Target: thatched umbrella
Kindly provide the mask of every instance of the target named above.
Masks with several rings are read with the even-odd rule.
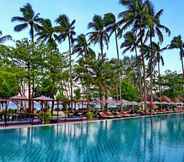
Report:
[[[172,97],[172,101],[176,103],[178,103],[183,102],[177,97],[173,98]]]
[[[184,97],[180,96],[176,97],[182,102],[184,102]]]
[[[161,102],[164,102],[171,103],[172,101],[169,97],[165,96],[162,96],[159,98]]]

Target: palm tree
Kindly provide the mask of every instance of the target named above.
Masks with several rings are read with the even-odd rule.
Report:
[[[0,43],[4,43],[4,42],[12,39],[13,38],[9,35],[3,35],[2,31],[0,31]]]
[[[73,52],[72,49],[74,42],[74,37],[76,33],[75,32],[75,26],[74,26],[76,21],[74,20],[73,20],[70,22],[69,18],[65,15],[61,15],[56,19],[56,24],[57,22],[58,26],[56,26],[56,32],[59,34],[57,38],[58,41],[61,42],[66,41],[64,40],[68,39],[69,53],[69,64],[70,70],[69,68],[70,78],[70,100],[73,100],[73,88],[72,71],[72,56]]]
[[[163,32],[165,32],[169,37],[171,33],[171,32],[169,28],[162,24],[161,25],[160,19],[161,15],[163,15],[164,10],[162,9],[160,10],[155,14],[154,8],[150,2],[148,0],[147,5],[149,12],[146,22],[146,23],[148,30],[146,34],[144,42],[145,40],[145,43],[148,38],[150,39],[150,45],[152,41],[152,38],[157,36],[159,40],[160,43],[161,41],[161,44],[164,40]]]
[[[116,49],[116,50],[118,62],[119,68],[120,66],[120,58],[119,49],[118,38],[118,34],[119,26],[117,22],[116,17],[113,13],[108,13],[104,15],[104,20],[107,32],[111,33],[109,34],[110,38],[114,32],[115,39]],[[121,99],[121,71],[119,74],[119,92],[118,96],[119,94],[119,99]]]
[[[73,48],[73,53],[77,53],[81,56],[83,57],[84,56],[88,55],[89,51],[92,50],[89,46],[90,45],[86,38],[87,37],[83,34],[80,34],[75,41],[75,44]]]
[[[152,42],[152,50],[154,54],[153,61],[152,59],[153,65],[156,65],[157,64],[158,75],[159,87],[159,92],[161,97],[162,93],[162,90],[160,85],[161,79],[161,72],[160,65],[164,66],[164,60],[162,55],[160,54],[169,48],[168,47],[168,46],[161,48],[159,43]]]
[[[87,88],[85,89],[84,85],[83,87],[85,80],[85,64],[86,60],[88,57],[92,52],[92,50],[89,45],[90,45],[86,38],[87,37],[83,34],[80,34],[75,41],[75,43],[73,49],[73,53],[78,53],[79,56],[81,56],[78,61],[78,67],[77,64],[75,68],[77,76],[77,77],[81,79],[80,80],[82,84],[82,88],[84,93],[87,94]]]
[[[146,57],[148,60],[148,64],[149,74],[153,72],[155,67],[157,66],[155,65],[157,65],[159,86],[159,89],[160,97],[162,92],[160,85],[161,74],[160,65],[164,66],[162,65],[164,65],[164,60],[161,54],[164,51],[168,49],[168,46],[162,48],[160,47],[160,43],[158,43],[152,42],[151,48],[150,46],[145,46],[144,48],[144,52],[146,56]],[[150,57],[150,50],[152,54]]]
[[[183,78],[184,76],[184,63],[183,59],[184,55],[184,43],[181,37],[181,35],[174,37],[172,41],[171,42],[170,46],[168,47],[171,49],[179,49],[180,59],[182,68]]]
[[[144,109],[146,109],[146,72],[145,57],[143,53],[141,51],[141,47],[144,46],[144,41],[146,26],[146,19],[148,15],[147,8],[148,7],[144,4],[147,2],[140,0],[120,0],[120,4],[121,4],[126,7],[126,10],[118,14],[120,19],[118,23],[120,26],[120,30],[118,34],[120,35],[120,37],[122,36],[124,31],[128,29],[130,29],[136,36],[138,44],[139,42],[138,46],[140,49],[141,55],[140,55],[143,74],[142,75],[143,79],[142,86],[143,92],[142,96],[144,100]]]
[[[57,46],[56,42],[57,38],[55,26],[54,28],[50,19],[44,19],[41,21],[41,25],[36,35],[38,37],[37,40],[38,41],[42,41],[40,42],[45,43],[49,45],[55,49],[56,49]]]
[[[160,18],[163,13],[163,9],[159,10],[155,15],[155,11],[152,3],[148,0],[145,2],[145,6],[147,7],[147,16],[145,20],[146,27],[148,28],[145,38],[144,42],[146,42],[148,38],[150,42],[150,57],[149,61],[150,77],[150,86],[151,102],[153,99],[152,91],[153,83],[153,75],[152,75],[154,71],[154,66],[151,65],[153,64],[154,50],[152,48],[153,42],[153,38],[157,36],[160,42],[162,43],[164,40],[163,35],[163,31],[169,35],[167,36],[169,36],[171,32],[170,31],[167,27],[161,24],[160,19]]]
[[[31,40],[34,44],[34,40],[35,30],[38,30],[40,26],[40,24],[39,26],[41,20],[42,20],[39,16],[40,14],[39,13],[35,13],[31,5],[32,4],[27,3],[26,5],[21,8],[20,7],[20,11],[22,14],[22,18],[21,16],[17,16],[13,17],[11,21],[14,22],[20,22],[20,24],[16,25],[14,28],[14,29],[16,32],[20,32],[29,27],[30,29],[29,33],[30,33]]]
[[[22,16],[17,16],[13,17],[11,21],[13,22],[17,22],[21,23],[17,25],[14,27],[14,29],[16,32],[20,32],[27,28],[31,29],[29,31],[32,43],[34,44],[34,39],[35,31],[38,30],[40,21],[43,20],[38,16],[40,15],[39,13],[35,13],[31,5],[32,4],[27,3],[26,5],[21,8],[20,9],[21,14],[22,12]],[[32,111],[31,94],[31,64],[29,60],[27,67],[28,69],[28,91],[29,107]]]
[[[101,16],[97,15],[96,14],[93,18],[92,22],[89,23],[88,26],[89,29],[92,29],[92,31],[88,33],[89,37],[89,41],[95,45],[98,43],[100,47],[100,51],[101,51],[98,59],[104,60],[106,55],[104,52],[104,43],[108,49],[109,36],[105,28],[105,25],[104,20]]]
[[[134,52],[135,52],[136,62],[136,66],[139,68],[137,69],[138,75],[137,73],[138,79],[138,85],[140,94],[142,94],[142,81],[140,75],[141,77],[141,64],[140,60],[141,61],[139,56],[138,55],[138,50],[137,52],[138,44],[137,39],[135,34],[132,32],[128,32],[124,34],[124,40],[120,47],[123,48],[123,54],[127,52],[127,51]]]

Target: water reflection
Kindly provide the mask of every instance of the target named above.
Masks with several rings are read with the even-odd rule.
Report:
[[[34,161],[45,162],[125,162],[171,162],[175,161],[180,162],[184,162],[184,115],[173,115],[171,116],[166,116],[150,118],[144,118],[127,120],[117,121],[106,121],[86,124],[65,124],[52,127],[30,128],[7,130],[0,130],[0,162],[30,162]]]

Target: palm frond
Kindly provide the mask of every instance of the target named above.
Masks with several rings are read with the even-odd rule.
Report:
[[[19,21],[20,22],[26,22],[26,19],[24,17],[16,16],[14,17],[12,17],[11,22]]]
[[[23,24],[16,25],[14,28],[15,31],[18,32],[19,32],[25,29],[28,25],[27,23],[23,23]]]

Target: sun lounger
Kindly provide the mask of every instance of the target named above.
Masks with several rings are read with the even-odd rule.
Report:
[[[106,119],[113,118],[115,117],[111,114],[106,112],[100,112],[99,114],[100,118]]]
[[[129,112],[125,111],[122,111],[119,113],[123,116],[121,117],[131,117],[131,114]]]

